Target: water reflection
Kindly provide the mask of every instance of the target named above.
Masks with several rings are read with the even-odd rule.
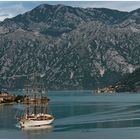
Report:
[[[0,112],[3,112],[3,104],[0,104]]]
[[[20,129],[24,131],[37,132],[42,131],[40,132],[44,131],[47,132],[51,132],[53,130],[54,126],[52,125],[44,125],[46,126],[34,127],[27,127]]]
[[[46,136],[52,132],[54,128],[54,126],[52,125],[45,125],[47,126],[35,127],[26,127],[21,129],[23,134],[27,136],[29,138],[37,138],[39,134],[40,137],[40,135],[44,135],[45,133],[45,137]]]

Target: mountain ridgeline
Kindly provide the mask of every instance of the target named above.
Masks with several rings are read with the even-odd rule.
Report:
[[[43,77],[47,81],[48,89],[94,89],[98,87],[108,86],[117,82],[125,75],[132,72],[140,66],[140,18],[140,9],[129,12],[124,12],[103,8],[78,8],[61,5],[51,5],[43,4],[28,12],[10,19],[6,19],[2,22],[0,22],[0,82],[1,88],[23,88],[25,77],[35,72],[46,75]]]

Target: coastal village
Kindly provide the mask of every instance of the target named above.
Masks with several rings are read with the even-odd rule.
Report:
[[[111,86],[110,87],[98,88],[97,88],[96,92],[99,93],[115,93],[115,89]]]

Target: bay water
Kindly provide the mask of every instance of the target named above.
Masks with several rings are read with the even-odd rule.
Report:
[[[68,138],[75,139],[110,139],[108,138],[115,139],[123,139],[121,138],[129,139],[129,138],[133,139],[140,138],[140,93],[112,93],[108,94],[103,93],[97,94],[92,91],[49,91],[50,104],[49,107],[51,111],[55,118],[54,123],[43,129],[19,129],[17,126],[17,122],[15,118],[16,112],[21,108],[21,104],[10,104],[0,105],[0,139],[11,139],[9,138],[17,139],[52,139],[50,138],[57,139],[70,139]],[[23,94],[19,92],[15,94]],[[12,92],[15,93],[15,91]]]

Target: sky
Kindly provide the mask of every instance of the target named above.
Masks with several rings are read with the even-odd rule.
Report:
[[[37,6],[44,3],[49,4],[55,5],[56,4],[62,4],[71,6],[76,7],[81,7],[85,8],[89,7],[98,8],[107,8],[114,9],[122,11],[131,11],[140,8],[140,1],[0,1],[0,21],[2,21],[6,18],[10,18],[15,16],[19,14],[22,14],[30,10],[31,10]]]

